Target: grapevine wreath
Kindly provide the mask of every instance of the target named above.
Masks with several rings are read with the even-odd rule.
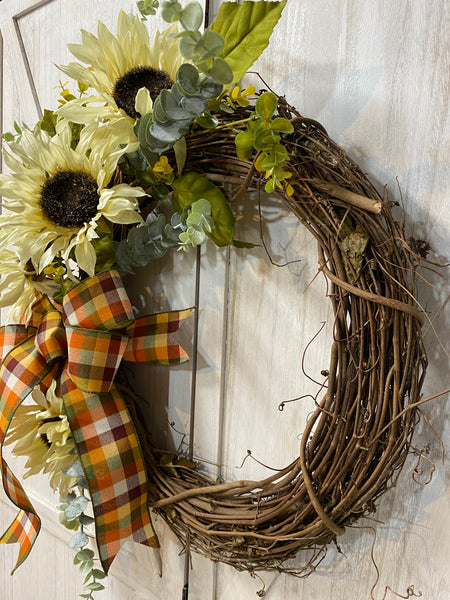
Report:
[[[236,85],[266,46],[286,2],[222,3],[216,21],[202,32],[203,12],[197,1],[183,7],[175,0],[162,2],[161,15],[171,25],[150,43],[145,21],[160,5],[156,0],[138,1],[139,14],[120,13],[115,36],[99,21],[97,36],[82,30],[82,43],[68,46],[77,60],[59,68],[78,83],[74,94],[62,83],[59,108],[47,111],[33,129],[16,124],[14,133],[5,134],[4,161],[10,171],[0,177],[4,211],[0,218],[1,305],[8,308],[9,324],[2,327],[1,406],[1,442],[14,444],[14,454],[27,456],[26,475],[47,472],[52,488],[60,493],[61,522],[75,533],[70,542],[85,583],[85,598],[104,588],[102,582],[125,537],[157,548],[148,507],[163,517],[185,546],[241,570],[289,570],[282,565],[302,549],[314,549],[313,557],[298,573],[313,571],[321,550],[357,519],[372,512],[379,497],[394,483],[409,451],[427,361],[420,331],[424,318],[415,299],[415,271],[418,259],[384,201],[363,173],[317,122],[304,117],[281,96]],[[261,481],[218,482],[182,453],[171,461],[170,469],[142,426],[135,395],[118,371],[123,360],[177,365],[188,357],[171,336],[192,309],[135,317],[123,282],[140,268],[171,250],[188,250],[209,238],[219,246],[252,247],[234,239],[233,203],[251,189],[272,193],[317,240],[319,271],[326,277],[334,315],[331,357],[322,395],[302,434],[298,459]],[[39,519],[22,486],[3,459],[3,485],[20,512],[1,540],[21,543],[17,566],[25,560],[39,531]],[[102,568],[96,568],[87,533],[92,523]]]

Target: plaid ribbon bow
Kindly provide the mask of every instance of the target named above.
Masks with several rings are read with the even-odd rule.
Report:
[[[0,327],[0,455],[5,435],[16,409],[37,384],[45,391],[53,379],[57,378],[59,395],[63,397],[65,410],[89,487],[94,512],[97,544],[103,568],[107,572],[120,548],[121,541],[130,536],[137,542],[158,548],[158,542],[151,523],[147,502],[147,482],[144,463],[136,432],[121,396],[113,382],[121,360],[175,365],[188,360],[187,353],[171,338],[192,309],[146,316],[134,320],[133,310],[118,272],[109,271],[90,278],[73,288],[64,298],[61,312],[52,305],[47,297],[42,296],[33,307],[33,314],[29,326],[13,325]],[[0,543],[19,543],[21,548],[14,571],[28,556],[40,529],[40,520],[20,483],[1,456],[2,474],[4,489],[11,500],[20,510],[16,518],[2,537]]]

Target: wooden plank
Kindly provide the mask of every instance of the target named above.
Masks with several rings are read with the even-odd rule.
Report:
[[[53,89],[59,78],[66,79],[53,65],[66,63],[73,59],[66,48],[67,42],[78,42],[80,27],[95,32],[99,17],[110,29],[115,30],[118,11],[126,6],[119,2],[110,3],[106,12],[102,2],[79,2],[75,4],[62,0],[53,0],[18,17],[15,28],[10,20],[3,27],[17,47],[20,32],[32,79],[42,106],[55,107],[58,92]],[[161,558],[151,549],[129,545],[133,549],[133,559],[130,552],[121,552],[112,569],[112,578],[104,597],[124,598],[129,596],[159,598],[181,596],[184,579],[185,556],[179,556],[181,546],[161,520],[157,519],[156,525],[162,545]],[[191,365],[187,364],[171,371],[166,368],[137,368],[137,391],[143,391],[148,403],[146,407],[149,426],[157,441],[168,449],[177,447],[182,436],[174,431],[189,431]],[[130,290],[130,296],[139,314],[194,305],[193,273],[195,266],[195,253],[189,255],[177,254],[156,262],[140,272]],[[7,89],[5,107],[8,127],[19,96],[29,100],[30,79],[25,72],[23,58],[16,49],[14,67],[11,59],[7,64],[6,76],[12,83],[14,79],[10,74],[19,66],[24,74],[19,86]],[[181,342],[192,352],[192,320],[185,325],[180,336]],[[158,27],[163,30],[167,25],[158,17],[147,21],[152,34]],[[40,481],[27,480],[32,490],[37,486],[40,493],[45,493],[45,477]],[[208,585],[208,577],[201,576],[199,586],[206,593]],[[24,119],[30,123],[36,122],[37,116],[30,111]],[[69,558],[65,571],[76,573]],[[17,4],[17,10],[23,10],[23,4]],[[61,25],[57,28],[53,27],[54,22]],[[47,596],[54,597],[55,591]],[[174,428],[168,424],[173,421]],[[17,14],[12,11],[11,17]]]

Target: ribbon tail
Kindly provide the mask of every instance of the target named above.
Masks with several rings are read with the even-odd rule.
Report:
[[[168,365],[177,365],[189,360],[187,353],[173,338],[184,320],[192,313],[193,308],[161,313],[141,317],[128,327],[126,331],[130,339],[122,359],[127,361],[153,363]]]
[[[100,559],[104,570],[107,573],[124,540],[132,536],[134,541],[152,547],[160,547],[151,522],[148,506],[147,480],[143,458],[137,435],[123,400],[117,388],[113,386],[109,393],[100,395],[86,393],[78,389],[67,374],[63,373],[61,384],[61,394],[64,400],[65,409],[89,487],[95,520],[96,536]]]
[[[29,337],[12,349],[7,355],[0,368],[0,452],[2,468],[2,478],[5,491],[9,498],[20,510],[16,518],[1,538],[0,543],[19,543],[20,547],[18,558],[13,573],[24,561],[30,552],[39,532],[40,526],[40,521],[21,484],[12,472],[3,458],[3,442],[10,423],[18,406],[51,369],[43,359],[34,346],[34,337]]]
[[[41,522],[20,483],[11,471],[5,461],[2,459],[2,471],[4,488],[8,495],[14,502],[18,506],[27,507],[28,511],[22,508],[12,523],[0,539],[0,543],[4,544],[15,543],[19,543],[20,547],[19,554],[14,568],[10,575],[26,560],[32,548],[40,530]]]

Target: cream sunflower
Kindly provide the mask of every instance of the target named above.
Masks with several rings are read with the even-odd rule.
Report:
[[[98,22],[98,37],[82,29],[82,45],[68,44],[69,49],[74,56],[88,66],[73,62],[59,68],[70,77],[93,88],[98,92],[97,96],[73,100],[62,106],[58,111],[60,115],[75,123],[87,124],[97,120],[106,121],[108,125],[123,142],[135,141],[136,137],[133,130],[136,118],[152,110],[152,103],[157,97],[162,89],[171,87],[175,80],[177,70],[184,60],[178,50],[179,39],[166,37],[177,31],[176,23],[162,32],[157,31],[151,47],[147,28],[139,16],[129,16],[122,10],[118,17],[117,36],[113,35],[101,21]],[[101,103],[101,106],[86,106],[93,103]]]
[[[63,408],[63,400],[55,394],[56,381],[53,381],[45,396],[38,387],[34,389],[31,395],[32,404],[28,405],[22,404],[16,411],[8,431],[5,444],[14,444],[13,455],[28,457],[25,466],[27,470],[23,478],[42,472],[49,475],[50,484],[53,490],[59,490],[60,496],[65,497],[77,480],[64,474],[63,469],[72,466],[78,459],[69,424]]]
[[[104,127],[98,127],[95,133],[92,128],[82,130],[80,140],[75,149],[71,148],[71,129],[63,126],[60,131],[52,137],[42,130],[24,131],[20,143],[9,143],[9,150],[4,150],[4,160],[12,173],[0,176],[0,193],[3,197],[4,212],[0,217],[0,248],[16,246],[21,266],[30,262],[38,275],[60,254],[68,266],[70,252],[74,249],[75,259],[79,267],[90,275],[94,275],[96,262],[95,241],[98,237],[96,230],[102,217],[113,223],[128,224],[141,222],[137,197],[146,195],[143,189],[125,184],[110,185],[119,159],[130,148],[117,146],[113,138]]]

